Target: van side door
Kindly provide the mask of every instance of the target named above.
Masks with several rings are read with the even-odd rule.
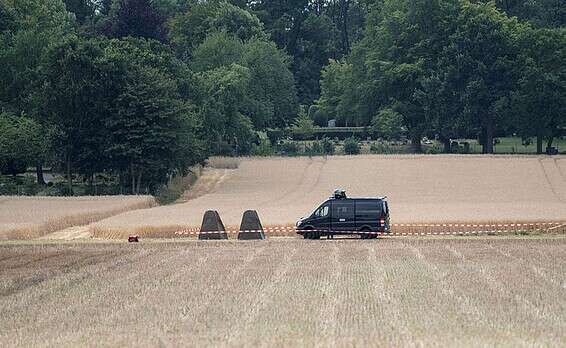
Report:
[[[345,200],[335,200],[332,202],[331,225],[331,231],[355,231],[355,226],[354,201],[347,199]]]
[[[382,201],[375,199],[365,199],[356,201],[356,228],[359,229],[366,227],[368,227],[373,231],[377,231],[380,224],[380,219],[382,216]]]

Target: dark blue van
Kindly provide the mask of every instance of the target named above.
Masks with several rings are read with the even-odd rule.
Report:
[[[331,238],[335,235],[359,235],[363,239],[370,239],[377,238],[377,234],[372,234],[367,232],[375,232],[388,233],[390,230],[390,219],[389,209],[386,197],[362,198],[347,198],[343,190],[336,190],[333,197],[321,204],[310,216],[303,218],[296,223],[296,227],[297,233],[301,235],[306,239],[320,239],[321,235]]]

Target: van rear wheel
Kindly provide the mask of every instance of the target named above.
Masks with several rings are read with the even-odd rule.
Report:
[[[362,233],[360,235],[361,239],[373,239],[374,236],[371,233],[370,235],[371,230],[370,229],[366,227],[367,228],[363,228],[360,232]]]

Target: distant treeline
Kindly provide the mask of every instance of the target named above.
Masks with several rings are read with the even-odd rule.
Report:
[[[385,138],[409,133],[418,152],[422,136],[437,136],[448,145],[451,138],[481,137],[485,152],[491,152],[493,135],[516,133],[526,137],[538,137],[541,151],[543,137],[550,146],[558,129],[565,126],[566,76],[566,10],[562,0],[511,0],[491,2],[460,0],[291,0],[287,1],[107,0],[0,0],[0,174],[17,174],[36,166],[38,183],[43,184],[42,167],[47,166],[65,174],[72,194],[72,177],[93,178],[98,172],[116,176],[124,189],[135,194],[145,187],[155,192],[173,176],[185,174],[192,165],[203,162],[210,154],[245,155],[261,144],[258,132],[278,128],[309,128],[335,118],[339,125],[371,127]]]
[[[321,125],[328,119],[336,119],[341,124],[355,126],[372,126],[383,134],[399,134],[395,131],[404,126],[418,152],[422,136],[437,137],[445,144],[446,152],[450,147],[450,138],[479,138],[484,153],[493,153],[494,137],[517,134],[525,138],[536,137],[538,153],[542,152],[543,138],[549,149],[566,124],[566,5],[560,1],[500,1],[494,2],[451,0],[386,0],[374,2],[369,12],[363,38],[355,44],[352,51],[345,59],[332,61],[322,70],[321,95],[308,114]]]

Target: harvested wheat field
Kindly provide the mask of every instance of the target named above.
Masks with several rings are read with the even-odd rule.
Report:
[[[180,229],[200,226],[204,211],[210,209],[218,210],[226,226],[238,226],[244,209],[257,209],[264,225],[291,225],[300,217],[309,213],[337,187],[343,188],[352,196],[371,196],[386,195],[390,199],[392,223],[534,221],[562,221],[566,219],[566,157],[440,155],[436,156],[412,155],[375,155],[371,156],[344,156],[304,158],[259,158],[241,159],[237,169],[208,169],[203,176],[207,180],[193,199],[181,204],[125,213],[102,221],[90,227],[94,235],[100,237],[122,237],[130,233],[138,233],[144,236],[166,236]],[[221,179],[211,181],[210,177]]]
[[[407,346],[564,346],[566,342],[566,238],[543,239],[529,238],[500,239],[492,237],[467,239],[383,239],[376,241],[342,240],[310,241],[283,239],[260,242],[152,242],[148,243],[0,244],[0,346],[283,346]]]
[[[84,225],[127,211],[135,209],[148,208],[155,205],[154,198],[147,196],[114,196],[110,197],[74,197],[70,198],[60,197],[0,197],[0,239],[23,239],[36,238],[71,226]]]

